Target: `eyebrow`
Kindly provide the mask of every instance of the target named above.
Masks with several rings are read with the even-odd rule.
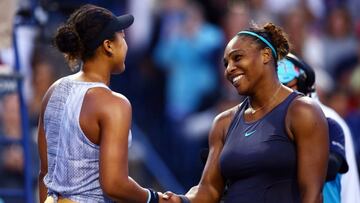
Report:
[[[241,52],[243,51],[239,49],[234,49],[233,51],[232,49],[228,55],[228,58],[232,58],[231,57],[234,53]],[[225,58],[224,56],[223,61],[224,64],[228,61],[226,57]]]
[[[238,49],[234,49],[233,51],[232,49],[228,55],[230,57],[235,53],[240,52],[244,52],[242,50]]]

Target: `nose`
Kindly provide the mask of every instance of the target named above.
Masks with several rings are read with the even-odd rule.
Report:
[[[231,73],[235,71],[236,67],[233,62],[232,64],[232,62],[233,61],[229,61],[227,65],[226,70],[227,73]]]
[[[235,73],[236,67],[237,66],[233,65],[235,64],[229,61],[224,72],[225,79],[226,77],[227,79],[227,80],[231,81],[231,75],[233,75],[234,71]]]

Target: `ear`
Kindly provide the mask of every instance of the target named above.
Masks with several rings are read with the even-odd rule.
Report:
[[[263,64],[266,64],[270,62],[272,57],[272,53],[270,48],[266,47],[262,49],[261,52],[261,56]]]
[[[113,45],[111,41],[109,40],[104,40],[102,46],[106,54],[111,56],[113,53]]]

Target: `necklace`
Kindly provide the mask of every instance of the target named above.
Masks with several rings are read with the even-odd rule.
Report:
[[[272,96],[266,104],[256,109],[254,109],[251,105],[249,101],[249,106],[250,108],[248,109],[252,115],[253,114],[254,114],[260,110],[261,110],[268,106],[273,102],[280,90],[282,85],[280,84],[273,96]]]

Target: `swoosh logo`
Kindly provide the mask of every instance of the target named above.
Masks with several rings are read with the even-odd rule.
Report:
[[[250,136],[256,132],[256,130],[250,132],[246,132],[245,134],[245,138],[246,137]]]

